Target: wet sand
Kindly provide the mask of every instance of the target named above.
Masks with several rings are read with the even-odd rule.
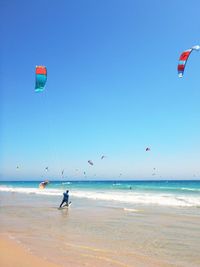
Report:
[[[163,263],[146,258],[136,254],[134,256],[134,263],[128,264],[122,262],[111,258],[102,251],[94,248],[91,254],[91,247],[74,247],[69,244],[70,249],[71,253],[70,257],[68,258],[66,263],[61,265],[56,264],[49,261],[48,257],[44,259],[44,258],[34,255],[15,240],[12,240],[7,237],[6,234],[1,234],[0,239],[0,265],[4,267],[25,267],[29,266],[30,267],[71,267],[87,266],[89,267],[98,266],[98,267],[102,266],[109,267],[107,266],[116,267],[114,266],[131,267],[138,266],[161,267],[176,266],[174,265],[167,265]],[[73,258],[71,257],[73,253]]]
[[[33,267],[61,267],[48,261],[33,255],[15,241],[10,240],[4,235],[3,237],[1,234],[0,239],[0,266],[5,267],[28,267],[26,266]]]
[[[199,214],[199,209],[178,209],[151,207],[129,207],[125,209],[120,206],[115,206],[109,203],[85,200],[72,198],[72,205],[70,209],[57,210],[60,202],[60,197],[42,197],[34,195],[30,195],[13,193],[0,193],[0,232],[1,236],[11,238],[11,244],[21,249],[10,249],[7,243],[0,243],[6,248],[1,254],[0,263],[6,263],[2,267],[24,267],[13,260],[13,258],[22,259],[26,256],[20,256],[22,248],[27,257],[34,255],[34,260],[30,259],[31,263],[35,264],[35,258],[45,262],[40,266],[52,266],[50,264],[67,267],[78,267],[82,266],[93,267],[173,267],[200,267],[199,249],[200,245]],[[16,255],[11,255],[15,251]],[[35,265],[25,265],[33,267]]]

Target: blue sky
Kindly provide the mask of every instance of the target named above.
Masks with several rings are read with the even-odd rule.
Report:
[[[1,110],[0,125],[1,129],[0,142],[1,149],[0,160],[0,179],[40,179],[47,174],[50,179],[61,179],[61,171],[65,168],[65,179],[98,179],[192,179],[200,177],[200,104],[200,53],[194,52],[189,59],[183,79],[178,78],[176,69],[179,56],[182,51],[200,43],[199,1],[170,0],[166,1],[106,0],[98,1],[92,0],[56,1],[44,0],[26,1],[2,0],[0,4],[0,18],[1,36],[0,49],[1,61],[0,66]],[[45,91],[39,94],[34,92],[36,65],[46,65],[48,70],[48,78]],[[86,161],[92,159],[95,166],[90,166]],[[49,173],[45,174],[45,166],[49,166]],[[151,147],[151,151],[147,153],[144,148]],[[107,156],[104,160],[100,159],[101,155]],[[83,176],[84,170],[87,175]],[[152,176],[153,171],[156,175]]]

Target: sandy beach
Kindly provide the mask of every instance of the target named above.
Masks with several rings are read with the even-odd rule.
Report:
[[[0,238],[0,265],[3,267],[28,267],[26,266],[33,267],[39,266],[46,267],[59,267],[59,265],[54,264],[34,255],[33,255],[24,248],[21,246],[16,242],[12,240],[9,240],[5,235],[1,235]]]
[[[49,266],[80,267],[78,266],[98,267],[102,266],[107,267],[180,267],[198,267],[200,263],[199,252],[200,239],[199,224],[199,209],[194,208],[171,208],[155,206],[136,205],[132,208],[128,207],[125,210],[122,205],[103,201],[96,201],[71,197],[72,205],[69,209],[59,210],[60,196],[52,195],[43,195],[0,192],[0,239],[1,249],[0,258],[1,266],[23,267],[24,266]]]
[[[59,265],[51,262],[45,256],[45,259],[41,257],[33,255],[33,254],[16,241],[10,239],[5,235],[0,235],[0,262],[1,266],[6,267],[28,267],[26,266],[33,267],[60,267],[67,266],[65,267],[71,266],[75,267],[82,266],[114,266],[132,267],[135,266],[156,266],[161,267],[161,266],[165,267],[176,266],[154,261],[141,256],[142,255],[135,255],[134,264],[126,264],[116,260],[109,258],[105,256],[100,256],[98,249],[96,252],[98,255],[84,253],[80,253],[75,249],[74,253],[74,257],[69,259],[68,263]],[[89,248],[83,248],[89,251]]]

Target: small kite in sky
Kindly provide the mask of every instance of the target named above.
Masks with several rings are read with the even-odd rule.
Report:
[[[90,160],[88,160],[88,162],[92,167],[94,165],[92,161]]]
[[[35,75],[36,73],[35,82],[35,92],[42,92],[44,89],[47,79],[47,68],[44,66],[36,66]]]
[[[47,166],[45,169],[46,172],[50,170],[49,169]]]

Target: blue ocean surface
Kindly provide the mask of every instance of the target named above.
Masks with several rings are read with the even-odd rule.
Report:
[[[200,180],[192,180],[188,181],[184,180],[172,181],[127,181],[51,181],[44,190],[39,189],[39,181],[0,181],[0,192],[14,192],[28,194],[51,195],[62,195],[62,192],[67,189],[70,190],[70,195],[76,198],[86,198],[96,200],[140,204],[149,205],[151,204],[156,205],[179,206],[191,206],[200,207]]]

